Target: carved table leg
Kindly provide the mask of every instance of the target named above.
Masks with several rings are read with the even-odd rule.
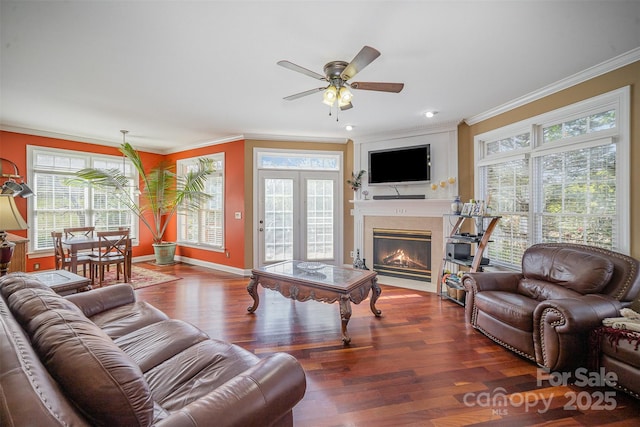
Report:
[[[247,290],[250,295],[253,299],[254,301],[253,305],[247,308],[247,309],[249,313],[253,313],[257,308],[259,304],[259,297],[257,289],[258,287],[258,280],[253,276],[251,276],[251,279],[247,287]]]
[[[340,312],[341,317],[342,337],[344,344],[349,344],[351,340],[347,333],[347,325],[350,319],[352,312],[350,302],[349,295],[341,295],[339,302]]]
[[[372,278],[372,283],[371,292],[372,292],[370,300],[370,306],[371,310],[376,317],[380,317],[381,315],[381,311],[376,308],[375,304],[381,293],[381,289],[378,284],[377,281],[377,277]]]

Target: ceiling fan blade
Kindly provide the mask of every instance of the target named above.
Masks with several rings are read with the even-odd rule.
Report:
[[[350,84],[352,89],[363,90],[367,90],[388,92],[399,93],[404,88],[404,83],[393,83],[371,82],[354,82]]]
[[[351,102],[345,105],[340,107],[340,110],[343,111],[353,108],[353,106]]]
[[[379,51],[373,48],[368,46],[364,46],[361,50],[346,67],[341,74],[341,78],[344,80],[348,80],[353,77],[364,68],[376,59],[380,55]]]
[[[283,67],[306,75],[316,79],[322,80],[326,80],[325,76],[295,64],[289,61],[285,60],[277,61],[277,64]]]
[[[325,90],[327,88],[321,87],[294,94],[289,96],[288,96],[282,99],[289,100],[293,100],[306,96]]]

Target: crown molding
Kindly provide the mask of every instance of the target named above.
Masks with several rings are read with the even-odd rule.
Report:
[[[381,132],[374,134],[365,135],[357,138],[353,138],[354,144],[360,144],[386,140],[405,138],[424,135],[446,132],[457,131],[458,127],[462,120],[453,120],[430,125],[419,126],[407,129],[402,129],[386,132]]]
[[[581,83],[640,60],[640,47],[632,50],[561,80],[499,106],[464,120],[467,125],[472,125],[527,104]]]
[[[262,134],[253,133],[244,134],[244,139],[258,140],[275,141],[300,142],[326,143],[345,144],[349,141],[349,138],[337,137],[319,137],[295,135]]]
[[[42,137],[58,139],[83,143],[119,148],[123,142],[120,141],[111,141],[94,138],[84,137],[36,129],[11,126],[4,125],[0,125],[0,130],[10,132],[23,134]],[[142,151],[157,154],[166,154],[162,151],[151,147],[145,147],[139,148]]]

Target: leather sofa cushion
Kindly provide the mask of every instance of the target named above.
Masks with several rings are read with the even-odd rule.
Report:
[[[130,304],[127,304],[101,312],[89,318],[110,337],[116,339],[143,327],[161,321],[167,320],[168,316],[164,313],[146,302],[141,301],[137,301]]]
[[[59,384],[51,378],[50,374],[42,364],[36,352],[31,346],[30,339],[18,321],[12,316],[4,298],[0,298],[0,406],[0,426],[19,426],[23,425],[44,426],[60,425],[80,427],[89,425],[72,403],[63,392]]]
[[[557,284],[551,283],[544,281],[533,279],[523,278],[518,285],[518,293],[539,301],[542,301],[550,299],[575,298],[583,296],[580,293]]]
[[[59,296],[49,288],[28,287],[21,289],[16,289],[8,298],[7,303],[15,318],[28,333],[31,333],[38,324],[37,317],[41,314],[53,309],[64,309],[82,315],[81,310],[74,304]],[[31,325],[35,322],[35,326]]]
[[[53,294],[56,294],[53,290],[35,278],[24,273],[16,272],[6,276],[0,277],[0,292],[7,302],[11,294],[22,289],[32,288],[46,290]]]
[[[38,315],[39,325],[32,334],[32,343],[41,360],[51,374],[62,387],[67,395],[85,415],[93,425],[125,425],[129,426],[150,425],[153,421],[153,402],[148,386],[140,369],[106,334],[84,316],[66,309],[54,309]]]
[[[182,351],[209,338],[205,333],[193,325],[176,319],[171,319],[152,324],[144,327],[115,340],[115,344],[131,357],[141,369],[143,373],[166,361]]]
[[[504,323],[523,331],[529,332],[533,332],[533,313],[537,305],[537,301],[526,296],[514,293],[502,291],[484,291],[476,294],[475,299],[475,304],[479,310],[499,320]]]
[[[150,387],[155,400],[168,411],[175,411],[199,399],[258,363],[259,358],[245,349],[229,343],[210,339],[192,346],[177,354],[163,363],[146,372],[145,376]]]
[[[542,246],[535,246],[528,248],[522,260],[522,272],[526,278],[554,283],[573,290],[581,294],[596,293],[602,290],[608,283],[612,276],[614,267],[612,262],[608,259],[595,253],[587,253],[572,248],[564,247],[551,248]]]

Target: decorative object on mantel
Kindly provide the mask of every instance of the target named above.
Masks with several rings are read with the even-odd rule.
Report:
[[[356,252],[356,257],[354,261],[353,266],[354,268],[359,269],[369,270],[369,269],[366,265],[366,260],[364,259],[360,259],[360,251],[358,248]]]
[[[460,198],[460,196],[455,196],[454,200],[451,204],[451,210],[453,214],[460,215],[462,211],[464,205]]]
[[[434,192],[440,188],[444,188],[448,185],[452,185],[456,183],[456,178],[454,177],[448,177],[446,181],[444,180],[440,180],[439,182],[435,182],[435,181],[431,184],[431,188]]]
[[[360,170],[357,174],[354,172],[352,172],[352,178],[347,180],[347,182],[350,186],[352,190],[357,192],[361,187],[362,183],[362,178],[364,174],[367,171],[363,170]]]

